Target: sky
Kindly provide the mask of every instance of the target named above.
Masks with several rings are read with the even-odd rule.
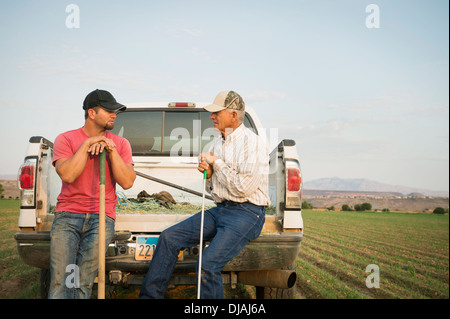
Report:
[[[86,1],[0,1],[0,134],[3,142],[0,160],[0,175],[15,175],[24,158],[30,136],[41,135],[51,140],[64,131],[81,127],[84,123],[82,103],[87,94],[96,88],[109,90],[120,103],[187,101],[212,102],[219,91],[233,90],[239,93],[247,104],[256,110],[264,127],[276,132],[279,139],[295,139],[304,181],[330,177],[349,178],[364,178],[388,184],[442,191],[449,191],[449,2],[445,0],[313,0],[143,1],[106,0]]]

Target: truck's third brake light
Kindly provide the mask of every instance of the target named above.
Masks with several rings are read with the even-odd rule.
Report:
[[[168,107],[182,107],[191,108],[195,108],[195,103],[187,102],[172,102],[168,104]]]

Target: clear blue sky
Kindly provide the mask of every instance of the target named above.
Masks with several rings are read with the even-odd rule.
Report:
[[[109,90],[122,103],[170,101],[210,102],[219,91],[232,89],[240,93],[246,103],[257,110],[265,127],[278,129],[278,139],[291,138],[297,142],[305,181],[324,177],[365,178],[385,183],[435,190],[449,190],[449,2],[445,0],[394,0],[234,1],[75,1],[0,1],[0,132],[2,139],[0,174],[16,174],[25,154],[29,136],[42,135],[52,140],[61,132],[83,126],[84,120],[81,105],[86,94],[97,88]],[[73,3],[80,9],[80,28],[68,28],[66,6]],[[366,6],[375,4],[379,7],[380,28],[368,28]]]

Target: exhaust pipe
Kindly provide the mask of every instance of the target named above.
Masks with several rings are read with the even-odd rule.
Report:
[[[237,273],[237,281],[243,284],[256,286],[259,287],[266,287],[287,289],[292,288],[295,284],[297,277],[296,272],[292,270],[264,270],[260,271],[246,271]]]

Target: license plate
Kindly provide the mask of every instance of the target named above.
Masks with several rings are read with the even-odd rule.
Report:
[[[158,235],[141,235],[136,237],[136,239],[135,260],[151,260],[155,251],[159,237]],[[183,251],[180,251],[178,256],[178,260],[183,260]]]
[[[159,238],[159,236],[155,235],[147,235],[145,236],[137,236],[136,239],[135,260],[151,260]]]

